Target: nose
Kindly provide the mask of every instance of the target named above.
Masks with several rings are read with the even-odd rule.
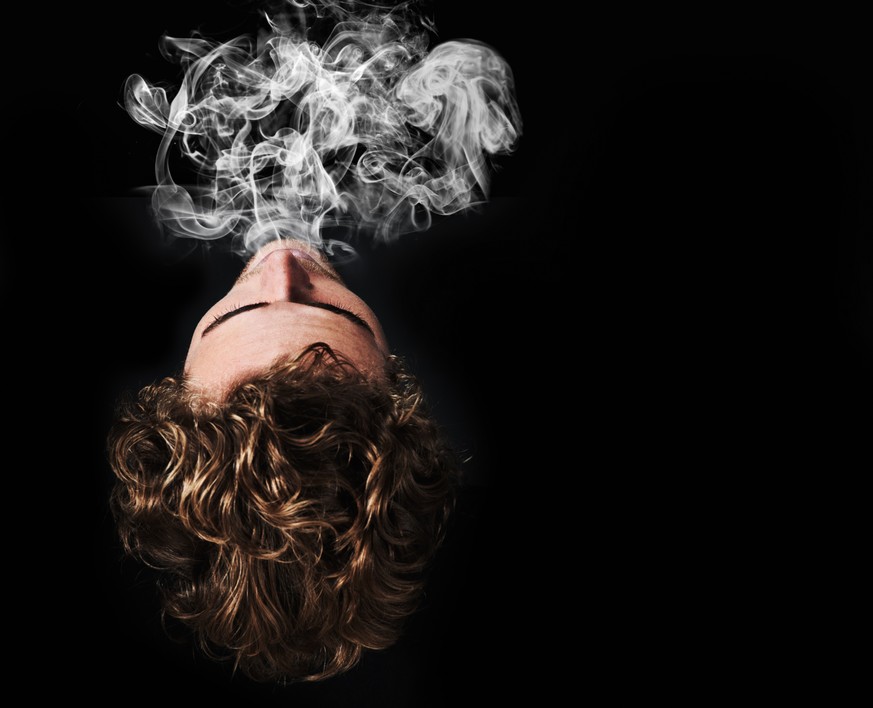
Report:
[[[304,301],[309,298],[310,294],[314,287],[307,272],[301,264],[299,259],[291,250],[278,250],[269,254],[261,264],[260,283],[264,295],[273,301]]]

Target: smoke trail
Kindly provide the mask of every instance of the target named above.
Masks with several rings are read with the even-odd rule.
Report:
[[[183,66],[185,75],[172,101],[165,90],[133,74],[125,85],[125,108],[137,122],[163,134],[157,156],[153,208],[165,227],[176,236],[207,240],[229,238],[234,252],[249,255],[271,240],[294,235],[330,252],[351,247],[323,238],[322,229],[333,226],[351,227],[387,241],[402,233],[428,228],[432,214],[451,215],[487,197],[489,182],[488,156],[512,151],[522,129],[510,68],[494,49],[475,40],[449,41],[428,50],[428,23],[406,3],[394,8],[338,2],[290,2],[283,15],[265,15],[269,27],[256,42],[246,36],[221,44],[201,38],[163,38],[163,53]],[[169,166],[170,151],[175,145],[196,168],[202,184],[186,188],[174,182]],[[320,17],[328,14],[335,25],[322,46],[308,38],[313,11]]]

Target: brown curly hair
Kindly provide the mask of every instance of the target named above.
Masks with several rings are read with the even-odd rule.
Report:
[[[189,626],[208,655],[232,658],[239,669],[256,680],[322,679],[352,668],[365,649],[384,649],[397,640],[404,621],[418,605],[426,568],[441,539],[452,503],[458,462],[425,407],[420,387],[398,357],[389,357],[384,380],[372,381],[321,343],[292,361],[276,362],[268,371],[239,383],[219,402],[205,400],[181,377],[168,377],[121,404],[109,437],[110,462],[117,479],[110,501],[125,551],[160,570],[163,612]]]

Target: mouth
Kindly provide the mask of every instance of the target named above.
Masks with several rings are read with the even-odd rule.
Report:
[[[289,249],[294,256],[299,259],[303,259],[308,260],[315,263],[319,263],[312,256],[312,255],[304,251],[294,248]],[[278,250],[284,250],[283,248]]]
[[[320,253],[316,251],[300,248],[298,242],[291,246],[291,241],[278,242],[264,249],[265,253],[255,260],[254,257],[241,274],[237,282],[240,282],[258,271],[270,257],[276,253],[284,251],[292,253],[302,268],[310,273],[325,276],[338,282],[342,282],[340,276],[330,264],[319,257]]]
[[[269,256],[278,251],[291,251],[298,258],[304,258],[316,262],[320,262],[319,253],[307,244],[298,240],[286,239],[287,240],[275,241],[260,249],[259,253],[255,255],[256,261],[253,257],[249,264],[251,268],[255,267],[265,260]]]
[[[325,269],[323,264],[308,253],[295,248],[276,248],[260,258],[252,268],[253,271],[258,268],[277,253],[290,252],[305,270],[312,272],[321,272]]]

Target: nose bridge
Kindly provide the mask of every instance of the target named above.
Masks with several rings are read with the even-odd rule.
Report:
[[[269,256],[264,266],[264,284],[270,297],[277,300],[294,300],[305,295],[312,287],[308,272],[301,265],[299,261],[291,251],[283,250],[274,253]]]

